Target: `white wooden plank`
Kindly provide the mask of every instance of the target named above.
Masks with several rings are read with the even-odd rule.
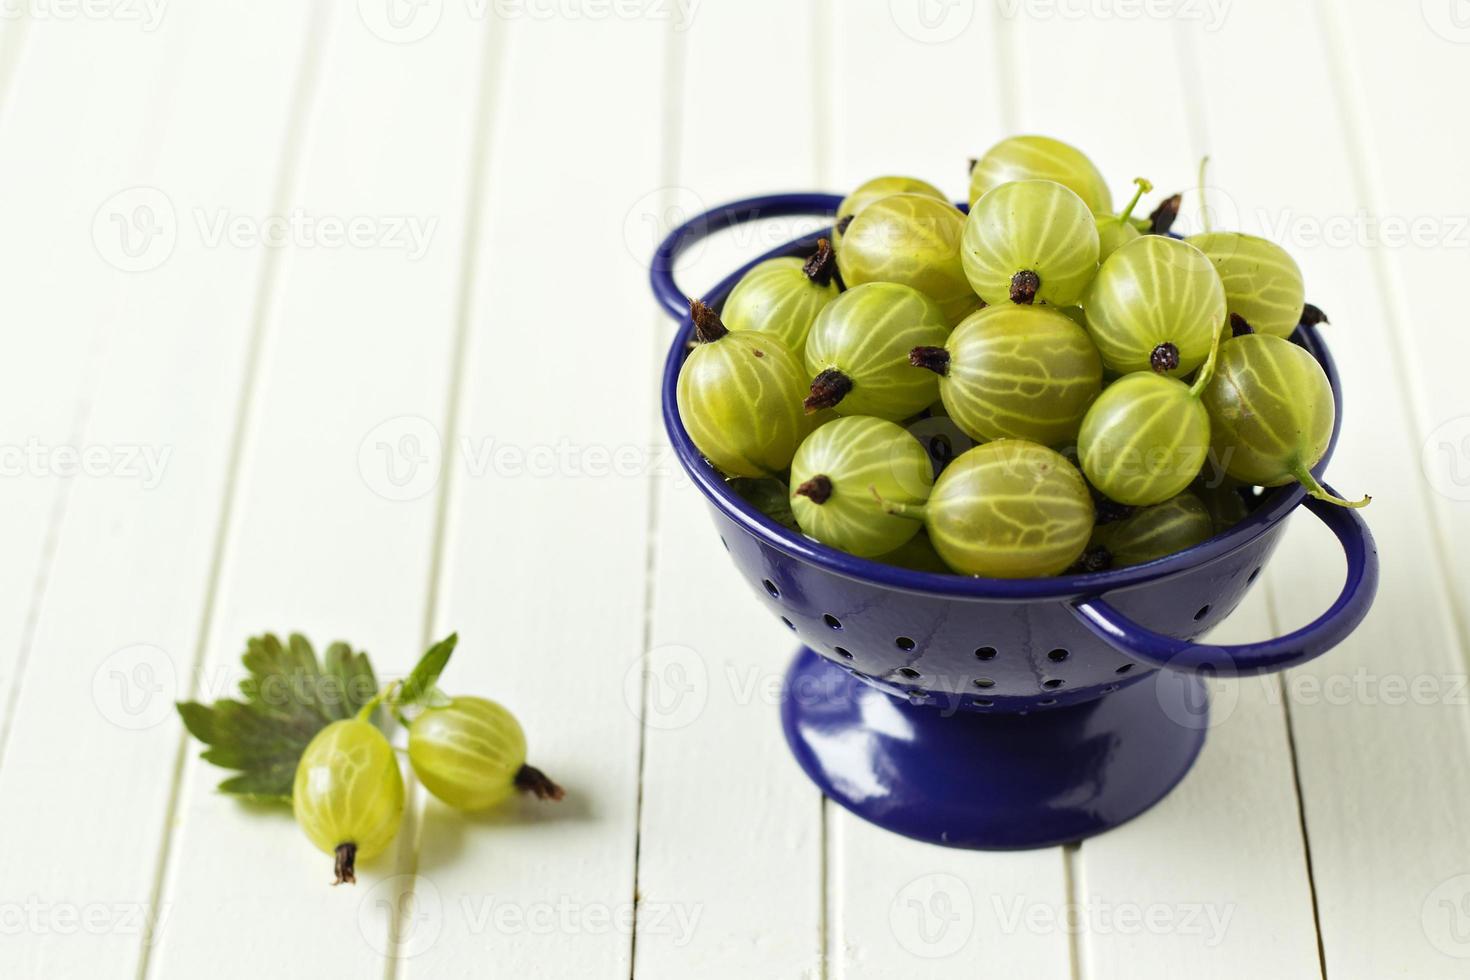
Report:
[[[443,679],[445,691],[495,697],[516,712],[527,730],[532,760],[564,784],[569,798],[559,804],[528,802],[474,820],[426,798],[415,866],[418,909],[439,909],[432,941],[415,931],[404,947],[399,976],[624,977],[630,974],[637,804],[638,721],[622,697],[625,676],[644,648],[649,491],[646,442],[656,393],[651,356],[656,319],[646,294],[646,264],[625,243],[625,219],[661,168],[665,42],[673,25],[652,13],[645,17],[516,17],[500,20],[499,81],[473,272],[462,404],[456,439],[465,457],[453,471],[438,631],[459,630],[462,648]]]
[[[244,638],[265,630],[301,630],[320,646],[341,637],[370,652],[382,680],[405,671],[421,653],[441,461],[435,440],[444,423],[470,197],[470,156],[477,124],[484,27],[459,5],[446,5],[437,28],[413,43],[361,18],[359,4],[334,4],[317,83],[301,93],[314,101],[298,174],[280,209],[324,217],[366,217],[367,245],[335,247],[304,238],[287,247],[275,296],[220,579],[218,608],[207,641],[203,679],[210,692],[224,692],[237,673]],[[392,951],[395,863],[391,854],[362,866],[357,887],[330,888],[330,860],[312,847],[284,811],[261,812],[215,793],[220,771],[191,758],[185,771],[177,833],[164,892],[172,920],[151,965],[157,977],[197,977],[217,970],[222,951],[248,946],[252,971],[271,976],[379,975]],[[422,255],[406,239],[382,237],[394,217],[410,218],[427,237]]]
[[[193,208],[266,209],[276,181],[308,19],[290,4],[226,3],[174,11],[151,33],[108,20],[35,22],[4,125],[3,184],[9,234],[0,246],[8,274],[4,316],[17,349],[4,386],[7,429],[53,450],[70,440],[92,456],[93,473],[75,476],[0,776],[0,873],[8,909],[22,909],[21,931],[0,944],[0,971],[9,976],[136,976],[150,924],[168,920],[152,896],[179,737],[170,702],[185,691],[203,608],[253,310],[261,254],[209,247],[189,227]],[[141,249],[132,272],[111,217],[139,219],[136,204],[153,205],[159,226],[178,233],[172,252]],[[84,374],[92,408],[82,429],[51,425],[45,405],[71,416],[78,381]],[[31,560],[7,549],[7,565],[15,571]]]
[[[755,603],[721,547],[702,497],[687,480],[671,471],[659,477],[654,565],[656,586],[641,711],[646,720],[638,881],[641,908],[653,912],[672,903],[687,903],[699,912],[698,929],[686,938],[651,914],[640,914],[634,973],[640,978],[820,976],[822,937],[822,800],[794,762],[782,736],[776,695],[793,646],[789,632]],[[684,37],[679,123],[675,201],[684,196],[712,205],[741,196],[820,185],[817,156],[821,131],[814,50],[819,23],[813,6],[795,10],[783,0],[705,8]],[[712,282],[769,246],[767,235],[794,235],[795,221],[778,221],[765,233],[744,227],[713,243],[680,271],[682,283]],[[754,105],[763,105],[760,140],[732,138],[728,120],[742,118]],[[749,52],[757,49],[783,72],[745,73]],[[661,317],[655,325],[660,362],[674,325]],[[654,441],[666,444],[661,424]],[[725,80],[743,76],[740,87]]]
[[[1443,774],[1464,768],[1469,744],[1462,649],[1435,559],[1436,540],[1454,541],[1434,526],[1418,452],[1413,406],[1434,397],[1447,412],[1456,397],[1433,384],[1434,362],[1411,359],[1415,342],[1449,360],[1460,340],[1451,318],[1434,318],[1421,308],[1405,319],[1397,279],[1422,255],[1358,240],[1362,209],[1384,218],[1416,216],[1425,198],[1375,198],[1363,179],[1378,161],[1397,160],[1399,188],[1432,187],[1446,195],[1428,214],[1465,213],[1461,184],[1423,170],[1438,158],[1415,129],[1413,156],[1384,147],[1417,112],[1400,81],[1375,67],[1371,81],[1357,75],[1373,61],[1354,58],[1353,51],[1402,52],[1412,59],[1416,93],[1428,74],[1463,71],[1463,49],[1413,40],[1425,27],[1415,10],[1357,3],[1345,21],[1356,40],[1336,64],[1328,56],[1334,31],[1307,8],[1280,4],[1269,13],[1248,6],[1235,9],[1221,33],[1198,46],[1205,92],[1233,94],[1208,100],[1209,125],[1218,147],[1214,183],[1231,191],[1243,228],[1283,238],[1302,266],[1310,296],[1333,316],[1327,335],[1342,374],[1346,400],[1342,439],[1329,475],[1346,492],[1372,492],[1375,501],[1364,513],[1381,544],[1382,580],[1376,607],[1345,645],[1286,678],[1328,976],[1349,978],[1397,975],[1432,978],[1464,975],[1464,960],[1451,957],[1455,878],[1470,862],[1458,817],[1470,806],[1470,788]],[[1291,529],[1265,579],[1288,628],[1324,609],[1339,588],[1341,561],[1332,538],[1304,520]],[[1238,71],[1246,50],[1273,69],[1268,78]],[[1399,98],[1361,102],[1359,86],[1399,93]],[[1293,146],[1261,165],[1255,146]],[[1275,109],[1264,114],[1252,109],[1268,97]]]
[[[1062,848],[1012,854],[966,852],[918,843],[876,829],[829,803],[829,975],[842,978],[955,976],[958,971],[986,976],[1070,977],[1070,940],[1063,929],[1019,930],[1009,914],[1019,905],[1060,913],[1069,901]],[[967,161],[1004,135],[1007,63],[998,59],[997,19],[989,3],[938,5],[872,3],[837,7],[833,27],[833,166],[839,191],[881,173],[911,173],[932,181],[958,199],[968,194]]]
[[[1317,969],[1316,934],[1285,719],[1271,680],[1221,687],[1205,752],[1186,782],[1154,810],[1114,832],[1082,843],[1077,860],[1077,901],[1084,912],[1078,933],[1080,975],[1091,978],[1175,976],[1185,969],[1200,977],[1234,977],[1255,972],[1307,975]],[[1209,114],[1190,104],[1189,56],[1177,43],[1182,32],[1207,34],[1211,24],[1183,19],[1186,11],[1207,15],[1205,5],[1176,8],[1177,17],[1123,16],[1107,12],[1080,18],[1050,17],[1022,4],[1014,22],[1022,78],[1017,84],[1020,130],[1049,133],[1074,143],[1091,156],[1111,182],[1116,207],[1128,200],[1133,176],[1151,178],[1157,191],[1145,200],[1142,214],[1169,193],[1191,189]],[[1241,606],[1220,634],[1238,641],[1266,637],[1273,627],[1260,601]],[[1132,912],[1156,914],[1157,930],[1123,928]],[[1059,64],[1078,84],[1054,85]]]

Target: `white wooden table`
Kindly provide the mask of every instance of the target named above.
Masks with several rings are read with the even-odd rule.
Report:
[[[1470,599],[1470,343],[1463,292],[1470,268],[1470,15],[1463,0],[684,0],[17,0],[0,19],[0,764],[0,977],[604,977],[1445,978],[1470,976],[1470,718],[1465,681]],[[949,851],[889,836],[824,803],[786,753],[774,695],[790,646],[728,567],[699,499],[664,451],[655,382],[670,330],[646,290],[647,254],[670,220],[731,197],[777,189],[844,189],[877,172],[919,173],[962,195],[967,158],[1012,131],[1045,131],[1083,146],[1120,190],[1142,173],[1164,191],[1188,188],[1206,151],[1223,224],[1272,234],[1298,256],[1342,370],[1348,407],[1332,479],[1350,493],[1368,492],[1384,565],[1377,608],[1343,647],[1290,675],[1215,685],[1215,725],[1199,764],[1174,794],[1137,821],[1079,846],[1010,855]],[[527,724],[536,761],[568,785],[569,801],[465,821],[415,791],[396,849],[340,889],[287,815],[222,797],[171,702],[231,694],[246,636],[269,630],[354,642],[391,676],[452,628],[464,638],[445,687],[503,699]],[[1336,594],[1342,565],[1329,534],[1301,520],[1224,634],[1245,641],[1306,622]],[[711,241],[685,274],[697,288],[795,229]]]

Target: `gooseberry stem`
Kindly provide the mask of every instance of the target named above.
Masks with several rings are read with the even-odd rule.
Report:
[[[360,709],[356,716],[356,721],[370,722],[371,717],[378,707],[389,701],[396,689],[401,686],[401,681],[395,680],[382,688],[375,696]]]
[[[334,865],[335,879],[332,885],[338,885],[344,883],[355,884],[355,860],[357,845],[352,842],[345,842],[336,847],[334,857]]]
[[[1153,191],[1153,186],[1148,179],[1141,177],[1135,177],[1134,182],[1138,187],[1125,209],[1118,215],[1120,223],[1127,223],[1133,211],[1140,201],[1143,194]]]
[[[1224,331],[1225,324],[1222,323],[1214,333],[1210,351],[1206,361],[1200,369],[1196,378],[1190,389],[1190,396],[1197,399],[1201,396],[1213,375],[1218,358],[1221,336]]]
[[[1340,506],[1352,508],[1362,508],[1369,504],[1372,498],[1367,495],[1356,501],[1350,501],[1332,494],[1326,490],[1312,474],[1307,466],[1299,460],[1295,460],[1290,472],[1303,486],[1311,496],[1317,499]]]
[[[1209,156],[1205,155],[1201,159],[1198,170],[1197,189],[1200,200],[1201,221],[1205,233],[1213,232],[1205,189],[1206,175]]]
[[[811,384],[810,393],[803,403],[806,413],[810,414],[820,410],[834,407],[853,389],[852,379],[836,368],[828,368],[818,373]]]
[[[698,343],[710,343],[720,339],[727,334],[728,330],[716,312],[708,305],[697,299],[691,298],[690,303],[691,318],[693,322],[696,339]]]
[[[811,282],[820,287],[827,287],[831,283],[836,267],[835,253],[830,242],[827,238],[819,238],[815,253],[803,264],[803,272]]]
[[[818,474],[802,483],[794,492],[794,494],[808,497],[815,504],[820,505],[825,503],[831,496],[833,489],[832,480],[824,474]]]
[[[523,765],[514,777],[514,784],[519,791],[531,794],[541,800],[561,800],[564,796],[564,790],[539,769],[529,765]]]
[[[870,485],[869,491],[886,513],[893,515],[920,522],[924,522],[926,518],[926,506],[921,504],[907,504],[899,502],[885,500],[874,486]]]

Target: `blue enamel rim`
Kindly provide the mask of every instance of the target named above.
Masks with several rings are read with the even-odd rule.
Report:
[[[798,215],[831,216],[843,199],[836,194],[797,192],[757,196],[727,203],[695,217],[671,231],[653,256],[649,280],[664,310],[681,323],[666,357],[662,381],[662,414],[667,432],[680,460],[698,487],[724,514],[765,545],[839,575],[901,591],[974,600],[1064,600],[1097,595],[1166,578],[1234,553],[1271,529],[1300,505],[1307,495],[1297,483],[1271,489],[1247,517],[1232,528],[1195,547],[1150,562],[1118,570],[1032,579],[998,579],[913,571],[849,555],[783,528],[743,500],[695,447],[680,419],[676,401],[677,380],[693,330],[688,311],[688,297],[675,283],[672,272],[679,255],[692,244],[715,231],[748,221]],[[1335,364],[1315,328],[1303,323],[1291,338],[1316,358],[1330,382],[1336,410],[1332,435],[1323,458],[1312,472],[1320,479],[1335,449],[1341,427],[1342,399]],[[819,238],[831,236],[830,227],[802,236],[751,260],[724,278],[702,298],[718,310],[737,282],[754,266],[771,258],[809,254]]]

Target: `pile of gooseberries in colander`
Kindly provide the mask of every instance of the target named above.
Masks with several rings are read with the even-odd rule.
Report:
[[[678,412],[693,443],[746,500],[780,523],[835,549],[910,569],[1007,579],[1096,571],[1145,563],[1199,544],[1244,518],[1265,488],[1299,482],[1311,496],[1343,506],[1364,506],[1329,494],[1311,474],[1330,442],[1336,411],[1330,383],[1313,355],[1288,339],[1299,324],[1326,321],[1306,299],[1300,269],[1284,248],[1255,235],[1211,230],[1182,239],[1169,235],[1181,196],[1165,198],[1146,218],[1134,214],[1151,183],[1141,177],[1127,206],[1115,212],[1107,183],[1086,156],[1068,144],[1038,135],[1000,141],[972,165],[968,215],[923,179],[884,175],[862,184],[840,203],[833,228],[808,257],[780,257],[757,264],[737,283],[720,311],[691,300],[695,343],[677,379]]]

